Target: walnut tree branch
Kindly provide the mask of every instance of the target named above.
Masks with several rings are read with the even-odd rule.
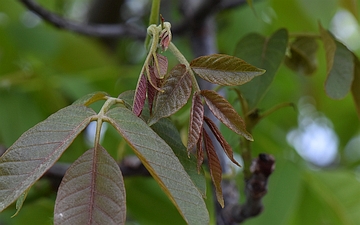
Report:
[[[20,0],[29,10],[36,14],[49,23],[58,28],[67,30],[86,35],[98,37],[118,37],[125,36],[143,40],[146,35],[145,29],[140,29],[139,27],[129,24],[84,24],[71,21],[64,18],[54,13],[49,11],[38,4],[32,0]]]

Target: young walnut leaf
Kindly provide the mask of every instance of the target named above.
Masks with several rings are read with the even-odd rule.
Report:
[[[151,82],[150,81],[147,81],[147,85],[148,103],[148,107],[151,115],[152,113],[152,109],[156,94],[157,94],[158,90],[151,85],[151,83],[152,83],[156,85],[157,87],[159,84],[159,80],[156,76],[155,74],[155,70],[153,66],[149,66],[149,70],[150,74],[149,79],[151,79]]]
[[[207,154],[208,161],[210,174],[214,185],[217,199],[217,200],[223,209],[224,205],[224,201],[222,193],[221,183],[222,177],[222,169],[220,163],[220,162],[216,153],[214,146],[210,137],[207,133],[203,127],[203,136],[205,147]]]
[[[353,98],[357,111],[358,116],[360,119],[360,62],[358,58],[354,55],[354,61],[355,65],[354,74],[354,80],[352,84],[351,90]]]
[[[243,60],[239,58],[232,56],[221,54],[215,54],[207,56],[202,56],[195,59],[190,63],[191,68],[203,79],[212,83],[220,85],[228,86],[232,86],[241,85],[248,82],[255,77],[264,73],[265,73],[265,70],[257,68],[249,64]]]
[[[201,129],[201,131],[200,136],[197,143],[197,149],[196,153],[197,159],[197,169],[198,173],[200,173],[200,169],[202,164],[203,164],[204,159],[203,144],[202,140],[203,138],[203,134]]]
[[[143,74],[142,74],[139,81],[135,94],[134,99],[133,112],[136,116],[140,116],[144,106],[146,98],[147,86],[147,80],[145,75]]]
[[[188,143],[187,148],[189,154],[190,150],[195,146],[199,139],[202,130],[204,113],[204,107],[201,98],[200,94],[198,92],[193,95],[192,104],[190,115],[190,122],[188,136]]]
[[[91,149],[87,151],[74,162],[67,171],[59,187],[54,210],[54,225],[71,224],[107,224],[120,225],[125,224],[126,214],[126,203],[124,182],[121,172],[117,163],[102,146],[98,145],[96,149]]]
[[[162,55],[157,53],[156,55],[156,59],[154,58],[156,70],[155,69],[155,74],[158,79],[161,79],[166,75],[168,67],[168,62],[167,57],[166,57]]]
[[[13,202],[30,187],[55,163],[74,140],[89,123],[96,114],[93,110],[82,105],[72,105],[60,110],[52,115],[42,122],[25,132],[0,158],[0,212]]]
[[[176,112],[185,105],[189,98],[191,93],[192,87],[192,83],[190,75],[186,68],[184,64],[179,64],[173,68],[170,72],[164,83],[161,88],[165,92],[159,92],[156,99],[153,111],[153,115],[150,119],[149,124],[150,126],[155,123],[160,119],[164,117],[168,117]]]
[[[235,164],[240,167],[242,166],[235,160],[233,156],[233,152],[232,148],[225,139],[216,125],[212,120],[205,116],[204,119],[204,120],[208,125],[211,130],[214,134],[216,138],[221,145],[229,159]]]
[[[214,91],[210,90],[203,90],[199,93],[204,97],[206,103],[208,106],[210,110],[214,115],[217,118],[225,125],[236,133],[243,136],[248,140],[253,141],[253,137],[252,136],[246,129],[245,124],[243,120],[228,101],[223,97]]]

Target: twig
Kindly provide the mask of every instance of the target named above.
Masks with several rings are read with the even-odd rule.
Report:
[[[237,204],[238,196],[237,191],[234,183],[228,181],[227,189],[223,189],[224,191],[225,209],[218,209],[221,207],[217,207],[218,212],[217,223],[219,225],[234,225],[240,223],[249,218],[256,216],[262,212],[264,207],[263,206],[262,199],[267,192],[267,186],[269,177],[275,169],[275,160],[273,156],[266,154],[259,154],[258,158],[254,159],[251,168],[252,175],[249,179],[245,181],[245,187],[246,201],[243,205]]]
[[[131,37],[137,39],[144,40],[146,35],[145,29],[140,29],[139,27],[129,24],[119,24],[115,25],[111,24],[87,24],[77,23],[66,19],[56,14],[49,11],[42,7],[33,0],[20,0],[28,9],[39,16],[46,21],[58,28],[67,30],[86,35],[98,37],[119,37],[124,36]]]

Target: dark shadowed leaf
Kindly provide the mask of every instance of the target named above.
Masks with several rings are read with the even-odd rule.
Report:
[[[0,211],[7,207],[31,186],[59,159],[62,154],[79,134],[90,122],[95,113],[92,109],[86,107],[81,105],[72,105],[60,110],[52,115],[42,122],[25,132],[0,158]]]
[[[355,55],[354,57],[354,61],[355,65],[354,72],[354,80],[352,84],[351,90],[353,98],[357,111],[357,113],[360,119],[360,64],[359,60]]]
[[[265,70],[257,68],[251,65],[243,60],[236,57],[222,54],[214,54],[207,56],[202,56],[195,59],[190,63],[192,69],[203,79],[212,83],[220,85],[229,86],[241,85],[248,82],[256,76],[263,74]]]
[[[124,138],[157,182],[172,201],[188,224],[198,224],[200,225],[209,223],[209,215],[201,194],[192,181],[177,157],[167,143],[157,134],[141,119],[135,116],[132,112],[125,108],[121,107],[117,107],[108,111],[106,115],[108,120]]]
[[[320,23],[319,24],[319,28],[321,37],[324,47],[326,55],[326,62],[327,70],[327,74],[329,74],[333,66],[334,59],[336,48],[336,46],[335,41],[332,35],[326,30],[322,27]]]
[[[188,174],[193,182],[196,186],[202,195],[202,196],[206,196],[206,182],[204,173],[201,169],[197,170],[196,167],[197,164],[196,159],[193,155],[188,156],[187,151],[186,153],[186,148],[182,142],[180,135],[174,124],[167,118],[162,118],[157,123],[152,126],[152,129],[170,146]]]
[[[330,97],[334,99],[341,99],[345,97],[350,90],[354,77],[354,61],[352,52],[345,46],[341,43],[335,40],[336,48],[334,58],[333,65],[331,69],[328,74],[327,78],[325,82],[325,86],[326,94]]]
[[[164,83],[161,88],[165,92],[159,92],[156,99],[153,111],[152,117],[150,118],[149,125],[156,123],[160,118],[167,117],[173,114],[185,105],[189,98],[191,93],[192,87],[192,83],[191,78],[184,64],[179,64],[173,68],[170,72]]]
[[[299,36],[291,43],[290,48],[290,56],[285,57],[285,64],[291,69],[298,73],[306,75],[310,75],[314,73],[317,67],[316,54],[318,47],[318,45],[315,38],[311,37],[303,36]]]
[[[167,57],[166,57],[162,55],[157,53],[156,56],[157,56],[158,68],[157,68],[155,63],[155,67],[156,69],[154,70],[156,77],[161,79],[166,75],[168,67],[168,62]]]
[[[273,34],[270,38],[267,38],[255,33],[250,34],[241,39],[238,43],[235,50],[234,55],[244,60],[253,65],[266,70],[264,75],[256,77],[250,82],[239,87],[249,106],[249,110],[253,110],[261,100],[267,91],[275,75],[285,56],[288,40],[288,32],[284,29],[280,29]]]
[[[79,99],[72,104],[75,105],[83,105],[88,106],[93,103],[100,100],[106,100],[106,97],[110,96],[105,92],[96,92],[84,96]]]
[[[194,93],[192,101],[192,105],[190,115],[190,123],[189,127],[188,138],[187,150],[189,153],[194,146],[195,146],[199,139],[202,129],[204,113],[204,107],[199,93]]]
[[[145,103],[147,90],[147,81],[148,83],[146,76],[143,74],[142,74],[138,83],[134,98],[133,113],[137,116],[139,116],[141,113],[143,109]]]
[[[241,165],[235,160],[233,156],[233,152],[232,148],[228,143],[219,130],[216,125],[212,120],[205,116],[204,119],[204,120],[208,125],[211,130],[214,134],[216,138],[221,145],[229,159],[235,164],[241,167]]]
[[[253,141],[252,135],[248,132],[247,132],[245,124],[243,120],[228,101],[223,97],[214,91],[210,90],[202,90],[200,94],[204,97],[205,101],[208,106],[210,110],[215,116],[217,118],[225,125],[236,133],[243,136],[248,140]]]
[[[91,149],[87,151],[74,162],[67,171],[59,187],[55,204],[54,215],[54,225],[73,224],[107,224],[120,225],[125,224],[126,214],[126,203],[124,181],[119,167],[116,162],[101,145],[95,149]]]
[[[222,207],[224,207],[224,201],[222,193],[221,183],[222,177],[222,171],[221,167],[220,162],[216,153],[214,146],[210,137],[206,132],[204,128],[203,131],[203,136],[205,148],[207,155],[209,167],[210,174],[214,185],[216,194],[217,200]]]
[[[159,84],[159,80],[156,76],[154,67],[150,66],[149,68],[150,74],[150,78],[152,82],[150,83],[150,81],[147,81],[147,85],[148,103],[148,107],[151,115],[152,112],[152,109],[156,94],[157,94],[158,90],[152,86],[151,83],[155,84],[156,84],[157,87]]]

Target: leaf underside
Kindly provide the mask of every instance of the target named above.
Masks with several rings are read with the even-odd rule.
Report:
[[[228,101],[223,97],[214,91],[210,90],[203,90],[199,93],[204,97],[206,103],[208,106],[210,110],[214,115],[217,118],[225,125],[236,133],[243,136],[248,140],[253,141],[252,135],[246,130],[245,122],[243,120]]]
[[[60,110],[52,115],[42,122],[27,131],[4,153],[0,159],[0,212],[13,202],[24,192],[30,187],[59,159],[62,154],[79,134],[91,121],[91,117],[96,113],[91,109],[81,105],[71,105]]]
[[[270,38],[266,38],[258,34],[254,33],[248,35],[241,39],[238,43],[235,50],[234,55],[242,59],[255,66],[266,70],[266,73],[253,79],[249,82],[239,87],[241,92],[247,101],[250,112],[256,107],[263,97],[269,88],[270,84],[271,84],[278,69],[284,60],[288,41],[288,32],[284,29],[280,29],[273,34]]]
[[[194,93],[192,101],[192,105],[190,115],[190,123],[189,127],[188,138],[187,151],[189,152],[195,146],[199,139],[200,135],[202,131],[204,112],[204,107],[199,93]]]
[[[200,225],[209,223],[209,215],[205,204],[199,191],[192,181],[177,157],[172,150],[161,137],[154,132],[142,119],[137,117],[128,109],[121,107],[117,107],[108,111],[106,115],[107,121],[111,123],[132,148],[136,154],[160,186],[172,201],[188,224],[198,224]]]
[[[59,187],[54,210],[54,225],[71,224],[107,224],[120,225],[125,224],[126,216],[126,203],[124,181],[119,167],[116,162],[102,146],[98,145],[96,149],[91,149],[87,151],[74,162],[67,171]]]
[[[192,87],[192,83],[190,75],[186,68],[184,64],[179,64],[173,68],[170,72],[164,83],[161,88],[165,92],[159,92],[156,99],[153,111],[152,117],[150,118],[149,125],[156,123],[160,119],[164,117],[168,117],[176,112],[185,105],[189,98],[191,93]]]
[[[232,86],[241,85],[248,82],[256,76],[263,74],[265,70],[257,68],[251,65],[243,60],[236,57],[222,54],[214,54],[207,56],[202,56],[195,59],[190,63],[191,68],[195,71],[195,73],[205,80],[212,83],[225,86]]]

